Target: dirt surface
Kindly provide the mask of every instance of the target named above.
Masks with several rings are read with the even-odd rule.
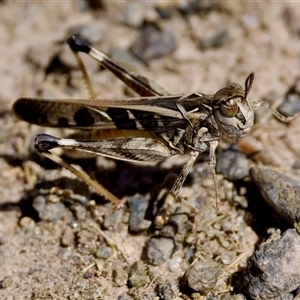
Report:
[[[281,104],[284,95],[298,81],[300,56],[300,3],[266,2],[207,1],[196,7],[182,1],[132,2],[106,1],[98,8],[93,8],[85,1],[70,1],[47,3],[1,1],[0,6],[0,111],[1,115],[0,148],[0,262],[1,299],[217,299],[234,294],[238,271],[242,270],[257,245],[267,238],[271,228],[285,229],[285,224],[278,219],[272,210],[263,204],[263,200],[248,177],[234,183],[219,175],[222,201],[220,211],[216,214],[213,182],[207,162],[207,155],[197,162],[180,195],[198,210],[196,214],[188,205],[177,205],[168,196],[162,209],[156,201],[165,190],[164,179],[173,179],[172,170],[177,172],[186,160],[185,156],[168,159],[158,166],[134,165],[102,158],[72,161],[98,180],[110,191],[122,199],[123,206],[116,208],[96,195],[72,175],[34,153],[33,144],[35,133],[46,132],[58,136],[66,136],[67,132],[28,125],[13,116],[10,108],[18,97],[75,98],[87,98],[88,94],[74,57],[64,41],[75,32],[82,34],[92,45],[113,56],[138,72],[152,79],[174,94],[197,92],[213,94],[229,82],[239,82],[242,86],[249,73],[256,72],[250,99],[261,100],[268,95],[275,107]],[[291,174],[298,175],[294,165],[299,165],[299,118],[288,125],[279,122],[265,109],[261,109],[257,117],[257,122],[250,134],[237,145],[248,157],[249,164],[272,164]],[[154,25],[167,33],[166,53],[173,48],[168,34],[172,35],[176,43],[176,49],[170,53],[143,62],[131,54],[130,50],[143,33],[145,23]],[[108,72],[101,70],[97,62],[86,56],[82,56],[97,94],[102,98],[119,98],[129,94],[123,85]],[[203,278],[203,286],[192,289],[181,276],[197,262],[203,263],[205,270],[215,270]],[[176,229],[166,229],[169,234],[162,234],[160,228],[177,207],[182,219],[174,221]],[[132,225],[133,212],[140,209],[146,217]],[[213,283],[209,281],[213,273],[216,279]],[[219,150],[229,147],[223,142]]]

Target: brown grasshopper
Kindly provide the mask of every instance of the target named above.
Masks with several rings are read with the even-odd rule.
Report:
[[[210,159],[209,163],[215,186],[216,204],[217,209],[220,203],[220,193],[215,168],[216,162],[215,151],[218,145],[218,140],[222,137],[231,142],[236,142],[248,133],[254,122],[254,110],[260,107],[268,107],[281,121],[288,122],[297,115],[290,117],[285,117],[264,102],[250,102],[247,97],[251,90],[255,74],[250,74],[246,80],[244,89],[238,83],[230,83],[212,95],[207,95],[200,93],[193,93],[185,95],[173,95],[153,81],[130,70],[113,60],[103,53],[89,45],[81,36],[75,34],[67,40],[77,58],[89,87],[92,98],[76,100],[66,99],[53,100],[34,98],[20,98],[13,104],[13,110],[19,118],[30,123],[43,126],[90,130],[90,135],[88,139],[70,139],[58,138],[45,134],[38,134],[35,139],[35,149],[40,153],[67,168],[87,183],[95,188],[97,192],[113,202],[117,202],[117,198],[97,183],[67,163],[49,150],[60,147],[84,151],[126,161],[144,161],[158,162],[168,157],[178,154],[189,154],[190,158],[173,185],[170,192],[176,199],[182,185],[193,165],[199,153],[209,150]],[[77,52],[83,52],[88,54],[111,72],[142,97],[137,98],[105,99],[97,99],[92,89],[91,84],[84,67]]]

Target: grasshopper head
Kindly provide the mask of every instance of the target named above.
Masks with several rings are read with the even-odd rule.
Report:
[[[230,83],[225,87],[221,89],[214,95],[213,102],[213,111],[214,117],[217,123],[222,136],[226,140],[232,142],[237,142],[240,138],[244,136],[248,133],[254,122],[254,115],[253,110],[247,98],[248,95],[251,89],[254,77],[254,73],[251,73],[246,80],[245,85],[245,91],[239,84],[235,83]]]

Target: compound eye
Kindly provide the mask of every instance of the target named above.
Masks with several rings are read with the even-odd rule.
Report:
[[[222,102],[221,101],[220,107],[222,114],[226,117],[227,117],[231,118],[236,116],[238,112],[238,106],[236,102],[232,99],[229,99]]]

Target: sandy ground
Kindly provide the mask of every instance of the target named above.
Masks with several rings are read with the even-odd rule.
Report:
[[[159,232],[153,226],[148,230],[133,234],[128,231],[129,212],[126,200],[138,191],[144,196],[161,183],[169,168],[180,165],[186,158],[169,160],[158,168],[145,166],[140,167],[101,158],[97,160],[98,176],[107,189],[124,199],[125,206],[115,211],[111,205],[102,201],[66,171],[46,162],[33,153],[33,136],[39,132],[50,132],[62,137],[65,133],[29,125],[16,119],[11,112],[12,103],[19,97],[75,98],[88,97],[73,55],[64,42],[73,32],[81,32],[96,47],[109,54],[123,53],[123,61],[127,59],[125,53],[141,35],[141,28],[127,25],[125,11],[128,7],[128,1],[104,1],[102,9],[94,10],[84,1],[33,2],[27,1],[1,1],[0,6],[0,111],[1,115],[0,148],[0,261],[1,299],[119,299],[190,299],[192,293],[179,288],[178,280],[195,260],[219,263],[222,271],[218,284],[205,292],[194,293],[194,298],[205,299],[210,295],[222,296],[234,293],[234,274],[245,266],[247,259],[254,251],[256,243],[268,237],[267,229],[281,226],[268,208],[264,211],[251,210],[251,198],[247,197],[248,178],[239,187],[219,176],[223,201],[219,214],[215,214],[213,184],[207,163],[200,161],[194,166],[192,177],[181,192],[199,211],[192,223],[194,227],[179,238],[184,240],[170,258],[157,267],[152,264],[144,253],[150,238]],[[229,82],[235,81],[243,85],[248,74],[255,72],[255,79],[250,99],[260,100],[271,92],[277,106],[281,98],[295,83],[299,77],[300,47],[299,39],[300,25],[300,3],[262,1],[257,3],[229,1],[197,12],[179,13],[177,2],[145,2],[141,4],[148,8],[131,14],[154,23],[174,35],[177,47],[173,53],[143,63],[135,58],[129,60],[129,65],[140,73],[154,80],[174,94],[197,92],[212,94]],[[291,172],[293,166],[299,159],[299,119],[287,126],[274,119],[269,112],[263,109],[253,130],[239,146],[247,154],[263,150],[251,163],[271,163]],[[107,71],[100,71],[98,64],[88,57],[83,57],[97,93],[101,98],[116,98],[124,96],[124,86]],[[210,38],[225,29],[227,38],[219,47],[199,48],[199,41]],[[161,19],[155,9],[156,5],[172,13],[170,18]],[[127,283],[134,270],[143,278],[142,283]],[[170,298],[159,296],[168,283],[172,292]],[[54,191],[50,187],[57,184],[62,189],[69,188],[75,193]],[[86,167],[86,162],[79,161],[80,166],[96,173],[95,166]],[[59,68],[53,70],[55,56],[60,61]],[[174,204],[166,210],[168,215],[174,212]],[[113,255],[103,258],[103,248]],[[48,211],[48,216],[42,216],[42,210]],[[265,214],[270,215],[270,220],[265,220]],[[262,198],[255,199],[262,203]]]

